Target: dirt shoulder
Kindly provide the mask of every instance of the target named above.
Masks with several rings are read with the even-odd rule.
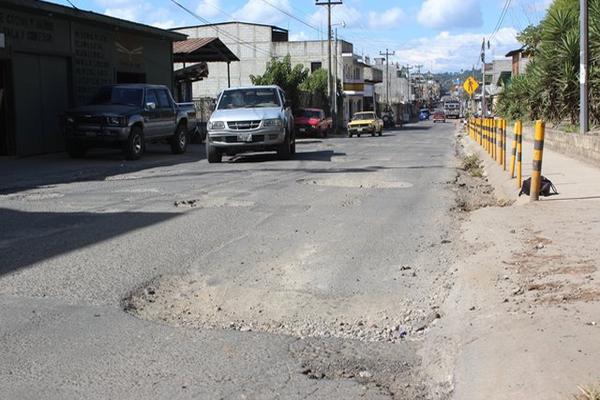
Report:
[[[440,310],[448,316],[431,329],[423,350],[424,364],[431,379],[434,397],[443,398],[450,391],[454,399],[568,399],[578,392],[578,386],[597,384],[600,379],[600,369],[597,356],[600,352],[600,274],[598,270],[600,257],[600,199],[590,193],[600,194],[600,170],[552,152],[546,151],[544,171],[556,184],[562,194],[531,205],[526,198],[517,199],[514,182],[469,139],[461,138],[466,154],[476,153],[484,162],[485,177],[494,188],[497,198],[515,201],[511,206],[480,208],[469,213],[461,229],[460,256],[454,266],[456,280],[448,298]],[[527,144],[523,154],[530,154]]]

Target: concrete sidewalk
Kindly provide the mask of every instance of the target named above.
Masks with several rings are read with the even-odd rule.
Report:
[[[488,182],[493,185],[498,197],[516,201],[511,206],[482,208],[469,214],[462,226],[462,258],[451,267],[457,276],[453,287],[442,308],[443,322],[432,329],[428,347],[435,350],[425,356],[438,387],[448,387],[454,399],[466,400],[481,399],[489,400],[542,399],[546,400],[573,399],[573,395],[579,393],[578,386],[600,385],[600,368],[597,357],[600,352],[600,251],[598,243],[600,236],[600,169],[549,150],[544,151],[543,175],[552,180],[560,194],[531,204],[526,196],[519,197],[515,181],[473,141],[467,136],[462,139],[467,153],[477,153],[484,162]],[[533,145],[529,142],[523,142],[523,178],[530,176]]]

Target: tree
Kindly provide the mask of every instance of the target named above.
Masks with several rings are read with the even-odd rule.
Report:
[[[542,30],[540,24],[536,25],[531,25],[527,26],[524,30],[517,35],[517,39],[524,47],[524,51],[525,55],[529,57],[533,57],[541,41],[541,34]]]
[[[268,62],[265,73],[261,76],[250,75],[250,79],[254,85],[278,85],[283,89],[287,97],[292,103],[293,108],[299,108],[300,87],[306,80],[308,76],[308,69],[304,68],[302,64],[297,64],[292,68],[290,55],[286,55],[283,59],[279,60],[275,58]]]

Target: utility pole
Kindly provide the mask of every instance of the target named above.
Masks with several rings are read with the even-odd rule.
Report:
[[[587,133],[589,129],[588,81],[588,68],[589,64],[588,53],[588,0],[580,0],[580,133],[583,134]]]
[[[336,92],[335,85],[333,81],[332,66],[332,52],[331,50],[332,44],[331,9],[332,5],[340,5],[343,3],[342,0],[316,0],[315,3],[318,6],[327,6],[328,20],[328,90],[330,107],[330,111],[332,118],[334,130],[337,130],[337,121],[335,113],[334,104],[336,101]]]
[[[482,72],[482,118],[486,118],[486,107],[485,86],[485,45],[486,41],[484,36],[481,49]]]
[[[389,68],[389,56],[391,55],[395,55],[395,51],[391,52],[386,48],[385,54],[380,51],[380,53],[379,54],[386,57],[386,108],[385,112],[389,111],[390,107],[389,98],[389,87],[390,83]]]
[[[415,67],[408,64],[406,66],[407,71],[408,89],[408,103],[410,104],[412,100],[412,92],[411,94],[412,89],[411,87],[410,70]]]
[[[334,63],[334,80],[333,78],[334,86],[333,92],[334,94],[334,114],[337,119],[338,112],[337,91],[338,59],[338,45],[337,26],[335,29],[335,41],[334,52],[335,56]]]

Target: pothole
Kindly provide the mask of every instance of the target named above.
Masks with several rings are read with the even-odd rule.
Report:
[[[371,294],[354,295],[349,298],[330,298],[304,290],[278,289],[262,286],[255,282],[238,283],[197,275],[186,277],[181,276],[161,277],[135,291],[124,300],[124,309],[143,319],[163,322],[171,325],[191,327],[201,329],[221,329],[245,332],[256,331],[306,338],[310,337],[352,339],[364,342],[397,342],[418,339],[431,323],[442,317],[436,313],[418,312],[396,300],[374,299]]]
[[[331,187],[348,188],[379,189],[403,189],[412,187],[414,184],[407,182],[399,181],[382,173],[356,173],[352,174],[327,174],[317,177],[300,179],[296,182],[303,184],[325,186]]]
[[[250,207],[256,204],[251,201],[228,198],[226,197],[202,196],[202,197],[194,199],[177,200],[173,203],[175,207],[180,208],[206,208],[229,207]]]

